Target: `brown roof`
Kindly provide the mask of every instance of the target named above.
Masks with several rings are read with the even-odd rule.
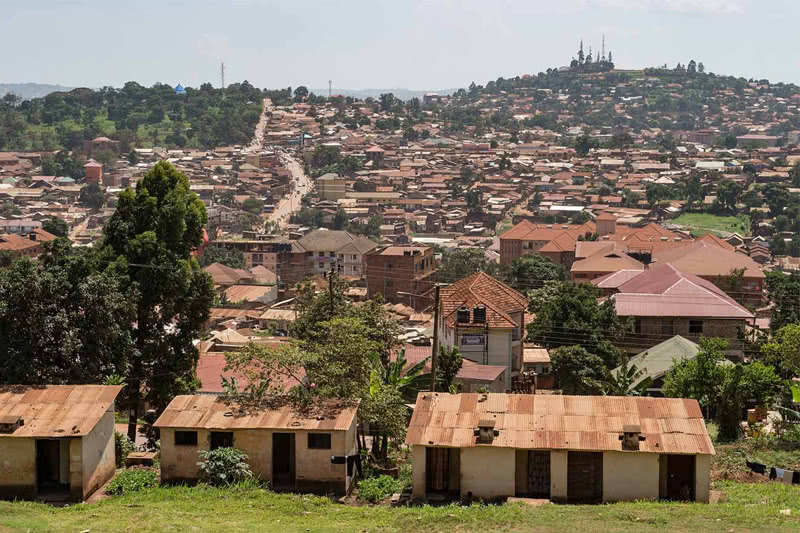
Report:
[[[214,263],[202,269],[212,277],[214,284],[219,285],[233,285],[245,280],[253,280],[253,275],[247,271],[242,269],[235,269],[221,263]]]
[[[313,414],[301,413],[288,404],[273,408],[250,408],[242,410],[235,404],[227,403],[222,396],[198,394],[196,395],[180,395],[173,399],[154,425],[161,428],[238,429],[281,429],[306,430],[346,431],[353,425],[358,405],[331,401],[321,401],[315,402]]]
[[[565,231],[569,231],[574,234],[575,238],[586,233],[593,233],[596,229],[594,222],[588,222],[583,225],[568,225],[548,224],[550,225],[535,224],[526,220],[524,220],[499,236],[501,240],[551,240]]]
[[[614,301],[617,314],[621,316],[699,317],[706,318],[741,319],[752,319],[753,315],[714,284],[695,275],[679,271],[673,264],[661,264],[644,271],[618,287],[619,293],[610,296]],[[600,277],[592,282],[604,279]]]
[[[616,251],[604,252],[602,251],[587,258],[574,262],[571,268],[571,272],[615,272],[621,270],[644,270],[644,265],[640,262],[623,252],[614,252]]]
[[[24,424],[10,434],[0,434],[0,439],[6,437],[78,437],[87,435],[96,425],[111,406],[122,388],[121,386],[90,385],[52,385],[42,386],[4,385],[0,388],[0,416],[15,415],[23,418]]]
[[[758,263],[746,256],[724,247],[719,246],[708,239],[687,244],[680,247],[654,252],[653,261],[660,263],[670,263],[681,271],[701,276],[725,276],[730,275],[732,270],[744,268],[744,277],[753,278],[764,278],[765,276]]]
[[[448,394],[424,392],[419,394],[405,441],[407,445],[458,447],[490,446],[523,449],[553,449],[599,451],[623,451],[619,437],[625,425],[639,425],[645,438],[640,444],[640,452],[679,454],[714,454],[714,448],[709,436],[697,401],[688,399],[504,394]],[[491,444],[478,444],[473,432],[481,419],[493,419],[498,433]]]
[[[486,320],[489,327],[502,328],[509,328],[519,326],[508,314],[526,310],[527,304],[527,299],[517,291],[483,272],[478,272],[459,281],[448,287],[441,289],[440,298],[444,319],[451,325],[455,320],[457,310],[463,306],[470,308],[480,305],[486,306]]]

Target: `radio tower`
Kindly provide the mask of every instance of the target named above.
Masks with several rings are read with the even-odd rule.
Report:
[[[604,61],[606,60],[605,45],[605,37],[603,33],[602,40],[602,60]]]
[[[225,69],[224,62],[221,62],[220,68],[221,88],[225,90]]]
[[[329,99],[331,98],[332,94],[332,80],[329,80]]]

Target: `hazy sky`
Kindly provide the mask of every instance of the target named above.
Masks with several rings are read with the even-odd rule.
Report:
[[[335,88],[383,88],[444,89],[540,71],[569,63],[581,40],[597,49],[603,35],[618,67],[629,68],[702,60],[708,71],[789,82],[800,82],[800,64],[794,39],[800,8],[798,0],[311,0],[158,0],[0,0],[1,82],[57,83],[70,86],[119,86],[130,79],[148,85],[157,81],[194,86],[206,81],[219,85],[219,62],[225,60],[227,83],[246,79],[258,87],[326,87],[330,78]]]

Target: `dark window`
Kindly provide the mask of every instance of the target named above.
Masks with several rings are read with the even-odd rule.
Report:
[[[233,447],[233,432],[211,432],[211,438],[210,449],[214,450],[218,448],[229,447]]]
[[[195,431],[175,431],[175,445],[187,445],[196,446],[198,441],[197,432]]]
[[[331,449],[331,433],[308,433],[308,449]]]
[[[661,330],[662,328],[662,334],[667,335],[674,335],[674,328],[673,321],[668,319],[666,319],[662,321]]]
[[[702,320],[689,320],[689,334],[703,334],[703,326],[704,324]]]

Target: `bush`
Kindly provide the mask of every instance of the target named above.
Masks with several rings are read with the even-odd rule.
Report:
[[[119,475],[112,480],[106,492],[112,495],[121,495],[155,487],[158,485],[159,481],[158,473],[154,470],[150,469],[137,468],[122,471]]]
[[[406,483],[403,479],[396,479],[387,475],[382,475],[377,477],[369,478],[359,481],[358,485],[359,491],[359,498],[374,503],[383,500],[388,497],[397,492],[401,492],[405,487]]]
[[[125,435],[119,432],[115,432],[115,446],[116,466],[119,467],[123,466],[128,455],[135,450],[135,444]]]
[[[245,460],[249,457],[243,452],[235,448],[224,447],[209,451],[199,451],[201,461],[198,465],[200,472],[200,480],[211,485],[230,485],[244,481],[253,477],[253,473]]]

